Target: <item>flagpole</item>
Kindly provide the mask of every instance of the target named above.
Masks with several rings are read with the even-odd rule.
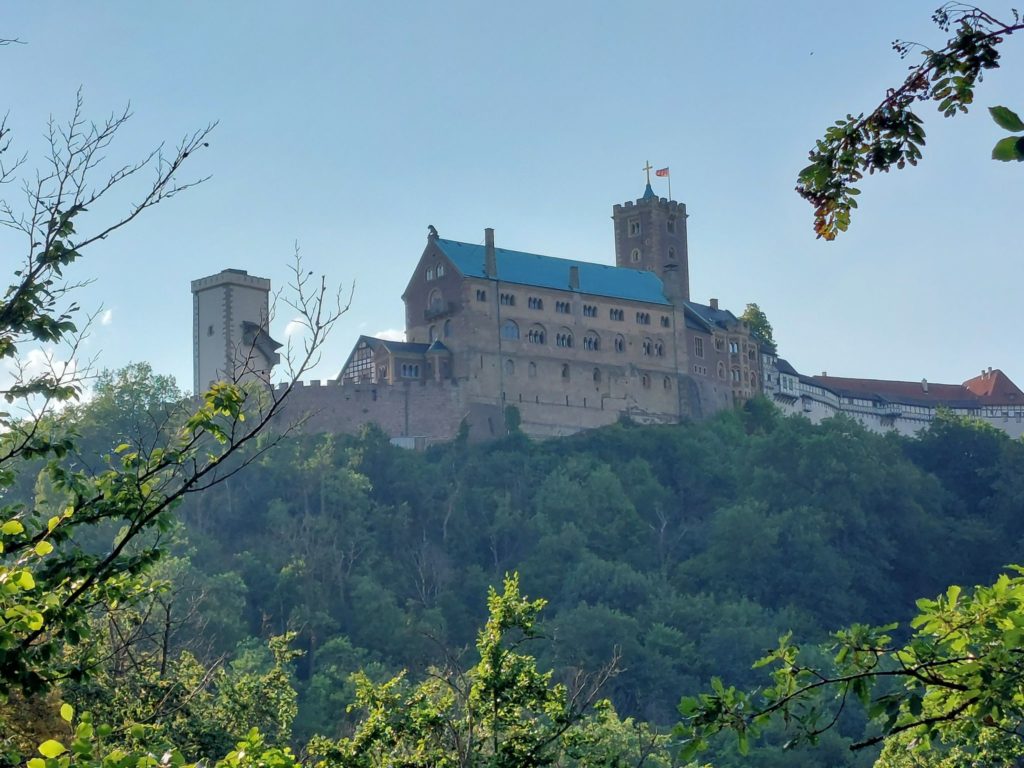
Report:
[[[669,169],[668,178],[668,197],[670,201],[672,200],[671,187],[671,178],[670,171]]]

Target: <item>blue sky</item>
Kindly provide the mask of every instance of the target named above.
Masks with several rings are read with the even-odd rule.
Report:
[[[1024,67],[1024,38],[1006,42],[1003,65],[980,86],[976,111],[949,121],[925,106],[928,144],[921,167],[866,181],[851,231],[831,245],[813,238],[810,207],[791,190],[811,144],[834,118],[873,107],[908,67],[888,47],[896,37],[940,45],[944,38],[929,20],[937,0],[834,2],[522,2],[510,3],[175,2],[25,3],[7,6],[1,33],[28,43],[2,48],[5,99],[18,148],[36,159],[47,118],[67,117],[81,86],[88,114],[98,119],[130,102],[135,116],[109,154],[122,162],[215,120],[220,124],[190,171],[211,181],[159,207],[91,252],[77,273],[96,280],[80,293],[83,306],[108,310],[88,344],[105,367],[145,359],[186,387],[191,383],[191,279],[234,266],[283,284],[293,247],[300,244],[307,267],[355,289],[351,312],[342,320],[315,378],[335,377],[357,335],[402,327],[401,294],[433,223],[444,237],[478,243],[492,226],[499,246],[612,264],[611,206],[642,194],[644,162],[671,167],[673,196],[689,206],[691,293],[697,301],[715,297],[737,313],[753,300],[769,315],[782,354],[805,373],[959,382],[992,365],[1024,385],[1019,339],[1021,263],[1018,226],[1024,168],[989,161],[990,147],[1001,135],[983,108],[997,103],[1024,109],[1019,85]],[[20,242],[0,232],[3,253],[16,254]],[[274,332],[280,338],[290,316],[281,311]],[[126,206],[91,212],[95,222]]]

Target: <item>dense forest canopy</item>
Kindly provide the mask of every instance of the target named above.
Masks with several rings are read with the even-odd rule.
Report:
[[[419,453],[397,448],[376,428],[357,435],[303,435],[255,458],[255,465],[178,507],[179,526],[160,535],[167,554],[154,578],[163,581],[158,610],[125,625],[151,626],[162,615],[164,661],[195,681],[215,666],[222,677],[202,706],[217,707],[217,698],[245,683],[267,701],[263,730],[286,721],[297,746],[315,734],[337,739],[357,727],[355,671],[381,683],[405,668],[415,680],[424,669],[456,659],[469,668],[488,588],[500,588],[507,573],[518,572],[524,590],[549,600],[538,622],[537,664],[567,682],[580,670],[600,670],[615,658],[619,668],[603,687],[619,715],[665,728],[677,722],[680,695],[704,689],[713,675],[744,687],[763,682],[750,665],[788,631],[813,642],[852,622],[878,623],[912,615],[916,598],[941,592],[951,582],[967,585],[991,582],[1005,564],[1018,558],[1024,490],[1024,445],[987,426],[946,415],[914,439],[871,433],[841,417],[819,425],[780,416],[764,401],[704,422],[654,428],[624,424],[555,441],[533,442],[518,434],[481,446],[460,440]],[[146,425],[176,391],[172,382],[140,366],[105,376],[94,399],[72,411],[82,447],[69,461],[97,465],[123,440],[150,440]],[[872,755],[850,755],[844,747],[863,735],[864,719],[851,715],[817,752],[780,754],[783,735],[770,732],[743,765],[820,765],[825,753],[834,764],[868,764]],[[66,685],[62,695],[78,708],[115,714],[121,706],[102,684]],[[13,489],[46,503],[47,487],[27,465]],[[723,767],[739,759],[725,741],[710,760]],[[288,679],[298,696],[271,701],[267,692]],[[155,674],[139,684],[151,698],[168,695]],[[209,747],[230,747],[230,739],[210,737]],[[96,665],[100,676],[114,672],[105,661]],[[93,532],[98,538],[117,536],[114,528]]]

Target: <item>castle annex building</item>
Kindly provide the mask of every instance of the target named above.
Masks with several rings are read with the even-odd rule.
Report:
[[[870,428],[912,431],[928,421],[948,391],[934,384],[926,420],[914,409],[920,399],[878,382],[870,394],[858,390],[854,380],[802,376],[758,342],[746,325],[712,298],[706,305],[690,299],[686,205],[656,196],[648,182],[642,198],[613,207],[615,266],[558,258],[497,247],[493,229],[484,230],[483,245],[446,239],[430,226],[426,245],[404,291],[406,341],[400,342],[361,335],[336,379],[295,387],[285,407],[292,417],[307,417],[307,429],[328,432],[352,431],[374,422],[400,443],[414,445],[451,439],[465,426],[473,438],[486,439],[504,434],[512,423],[534,438],[564,435],[628,418],[639,423],[662,424],[702,418],[764,392],[785,410],[819,419],[837,412],[852,412]],[[269,282],[237,270],[229,270],[193,282],[195,383],[197,391],[245,362],[246,372],[264,379],[277,360],[277,344],[269,337],[266,323]],[[986,395],[981,384],[957,389],[956,407],[971,411],[1015,397],[1018,424],[1024,397],[1008,379]]]

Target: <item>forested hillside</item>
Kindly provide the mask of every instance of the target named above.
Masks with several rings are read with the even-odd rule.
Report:
[[[171,553],[160,573],[174,584],[165,601],[174,654],[186,647],[206,665],[222,657],[241,669],[266,673],[273,668],[266,639],[291,631],[300,657],[284,660],[299,695],[294,740],[348,733],[356,717],[345,713],[356,692],[349,675],[361,669],[378,681],[406,667],[414,678],[430,665],[460,656],[469,667],[489,585],[499,587],[506,573],[518,572],[524,592],[550,601],[538,624],[544,640],[530,649],[564,679],[577,669],[597,670],[616,656],[621,670],[604,688],[620,714],[670,727],[681,695],[704,689],[713,675],[745,687],[762,681],[750,664],[789,629],[810,642],[850,623],[910,618],[917,597],[939,593],[949,584],[991,583],[1004,564],[1020,560],[1024,490],[1024,445],[991,428],[947,416],[915,440],[872,434],[841,418],[816,427],[799,418],[780,418],[765,401],[706,422],[670,427],[621,425],[560,440],[534,443],[519,435],[482,446],[459,441],[418,453],[396,448],[376,429],[357,436],[303,435],[265,453],[253,447],[250,467],[179,507],[180,527],[161,534]],[[86,453],[75,460],[97,463],[123,439],[145,440],[148,418],[174,390],[173,383],[136,372],[106,377],[98,396],[76,413]],[[743,765],[862,764],[871,756],[849,756],[844,743],[862,734],[863,720],[851,719],[817,752],[798,758],[770,746],[756,749]],[[98,706],[87,688],[77,694],[83,705]],[[728,748],[714,759],[716,766],[733,764]],[[25,472],[19,490],[31,493],[34,479]]]

